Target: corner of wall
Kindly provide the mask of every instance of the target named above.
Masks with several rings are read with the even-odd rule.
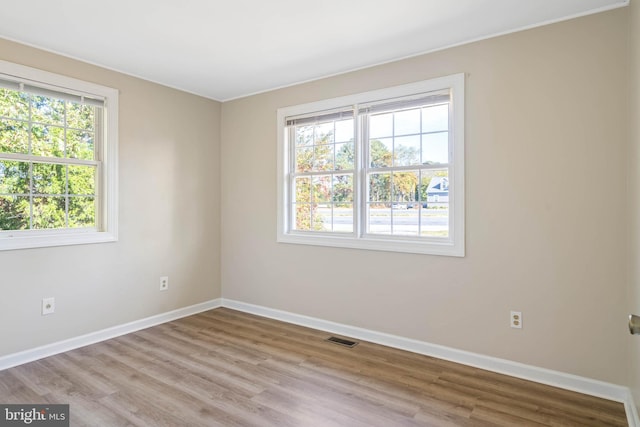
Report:
[[[629,225],[630,229],[629,256],[629,283],[628,308],[630,313],[640,313],[640,201],[638,195],[640,188],[640,121],[636,118],[640,116],[640,8],[639,0],[632,0],[628,6],[629,16],[629,82],[630,90],[628,123],[629,121],[629,160]],[[640,407],[640,337],[629,337],[629,385],[636,407]]]

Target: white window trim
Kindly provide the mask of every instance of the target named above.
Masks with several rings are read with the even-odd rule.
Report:
[[[277,109],[277,242],[286,243],[413,253],[465,257],[464,155],[464,73],[352,95]],[[357,230],[355,234],[342,235],[331,233],[306,233],[288,232],[289,193],[287,179],[289,163],[289,151],[287,144],[285,121],[287,117],[333,109],[381,100],[440,90],[452,88],[453,124],[450,130],[453,142],[450,147],[452,160],[450,164],[454,172],[450,179],[450,198],[453,202],[450,208],[450,238],[446,240],[419,238],[404,238],[396,236],[376,236]],[[362,197],[356,186],[356,197]],[[358,204],[362,206],[363,202],[358,200]]]
[[[7,250],[111,242],[118,241],[118,90],[100,85],[53,73],[0,60],[0,75],[11,76],[24,82],[42,86],[48,86],[64,92],[85,94],[98,96],[105,99],[106,125],[104,129],[105,135],[101,148],[102,152],[101,185],[98,191],[100,199],[98,206],[101,223],[98,229],[72,229],[0,231],[0,250]]]

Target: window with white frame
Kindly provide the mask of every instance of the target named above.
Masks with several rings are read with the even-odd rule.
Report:
[[[278,113],[278,240],[282,242],[444,255],[464,256],[464,74],[459,74],[416,83],[280,109]]]
[[[0,60],[0,250],[113,241],[117,239],[117,123],[118,93],[114,89],[7,62]]]

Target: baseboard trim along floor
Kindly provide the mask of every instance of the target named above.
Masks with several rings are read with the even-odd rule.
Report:
[[[340,335],[446,360],[486,370],[619,402],[624,404],[628,422],[630,427],[640,427],[640,420],[629,388],[588,378],[452,348],[399,336],[379,332],[243,302],[222,298],[208,301],[80,336],[28,350],[0,357],[0,371],[5,369],[130,333],[156,325],[213,309],[223,307],[316,329]]]
[[[640,422],[630,389],[626,387],[579,376],[470,352],[430,343],[356,327],[333,322],[298,314],[223,298],[221,306],[237,310],[294,324],[345,336],[450,361],[482,369],[540,383],[623,403],[630,427],[640,427]]]
[[[177,319],[221,307],[221,298],[216,299],[174,310],[98,331],[50,344],[0,357],[0,370],[6,369],[85,346],[120,336],[153,326],[172,321]]]

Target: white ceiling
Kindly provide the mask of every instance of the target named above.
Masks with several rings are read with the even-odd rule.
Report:
[[[1,2],[0,36],[217,100],[223,101],[419,54],[492,36],[627,5],[629,0],[279,0],[113,0],[100,2],[83,0],[20,0]]]

